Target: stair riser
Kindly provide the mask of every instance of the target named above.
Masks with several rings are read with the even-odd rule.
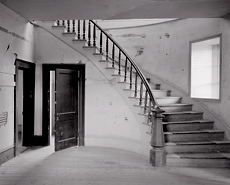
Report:
[[[185,114],[176,114],[170,115],[164,114],[165,117],[163,119],[164,122],[170,122],[183,121],[187,121],[198,120],[203,119],[203,114],[201,113],[189,114],[183,113]]]
[[[199,167],[216,168],[223,168],[230,167],[230,160],[224,159],[196,159],[172,158],[166,158],[166,162],[167,166],[187,167]]]
[[[160,106],[160,108],[164,110],[166,112],[176,112],[187,111],[191,111],[192,109],[192,105],[187,105],[189,106],[185,105],[187,106],[178,106],[172,107],[174,106],[167,106],[169,107],[165,106]]]
[[[170,96],[170,91],[165,91],[161,90],[163,91],[152,91],[155,98],[156,97],[165,97]]]
[[[181,103],[181,98],[175,98],[171,97],[173,98],[167,98],[163,99],[165,98],[159,98],[161,99],[157,98],[156,100],[158,104],[170,104]]]
[[[155,98],[160,97],[166,97],[167,95],[167,91],[158,91],[160,92],[155,92],[153,93]],[[139,97],[140,97],[140,91],[137,91],[137,92],[136,96]],[[135,94],[135,92],[133,92],[132,91],[131,96],[134,96]],[[145,91],[143,90],[142,96],[146,95],[145,94]]]
[[[181,124],[163,124],[163,128],[164,132],[169,132],[186,131],[192,131],[209,129],[213,129],[213,123],[187,123],[183,124],[179,123]]]
[[[154,84],[150,86],[153,88],[151,89],[154,89],[159,90],[160,88],[160,84]],[[127,85],[126,88],[129,89],[130,87],[130,83],[129,85],[130,81],[130,80],[127,76],[126,81]],[[124,82],[124,76],[118,76],[119,78],[119,82]],[[134,90],[135,88],[135,82],[133,78],[132,83],[132,88],[130,88]],[[141,82],[141,81],[139,78],[137,83],[140,84]],[[143,86],[143,94],[145,89],[143,84]]]
[[[223,140],[224,138],[224,133],[196,133],[192,134],[165,134],[165,142],[183,142],[188,141],[186,142],[198,141],[202,141],[219,140]]]
[[[125,71],[124,70],[120,70],[120,75],[125,76]],[[119,71],[118,70],[114,70],[113,73],[115,75],[119,75]],[[126,77],[130,78],[130,74],[128,70],[126,73]],[[132,79],[135,83],[135,77],[133,73],[132,76],[133,79]]]
[[[132,88],[130,90],[130,84],[128,84],[126,85],[126,89],[127,89],[134,92],[136,87],[135,84],[132,84]],[[140,81],[138,85],[137,83],[137,93],[140,94],[140,87],[141,89],[140,85]],[[145,92],[145,88],[143,85],[142,90],[143,90],[142,93],[143,95]]]
[[[125,80],[124,76],[119,76],[120,82],[124,82],[124,78]],[[126,83],[128,83],[129,85],[130,81],[130,79],[127,75],[126,79]],[[132,81],[132,88],[134,88],[135,87],[134,82],[135,82],[133,78]],[[138,83],[141,83],[140,79],[138,79]]]
[[[222,145],[214,144],[212,145],[185,145],[165,146],[165,149],[166,153],[214,153],[218,151],[219,152],[230,152],[230,145]]]

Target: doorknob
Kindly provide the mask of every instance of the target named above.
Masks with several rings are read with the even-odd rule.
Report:
[[[60,135],[63,136],[63,132],[60,132]]]

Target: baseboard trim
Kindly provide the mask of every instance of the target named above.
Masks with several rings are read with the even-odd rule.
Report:
[[[14,157],[15,157],[15,148],[13,147],[10,148],[0,153],[0,165],[6,162]]]

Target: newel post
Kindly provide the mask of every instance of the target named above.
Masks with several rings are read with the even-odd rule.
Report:
[[[165,142],[163,130],[162,120],[164,116],[161,114],[164,112],[166,112],[158,107],[152,110],[151,120],[152,124],[151,135],[151,144],[152,148],[150,151],[150,162],[152,166],[160,167],[161,166],[165,166],[166,164],[166,155],[164,147],[165,146]]]

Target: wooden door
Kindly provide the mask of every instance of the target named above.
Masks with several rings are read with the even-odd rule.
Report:
[[[78,87],[78,72],[77,70],[65,69],[56,69],[56,110],[55,133],[55,151],[57,151],[73,146],[77,145],[78,122]]]

